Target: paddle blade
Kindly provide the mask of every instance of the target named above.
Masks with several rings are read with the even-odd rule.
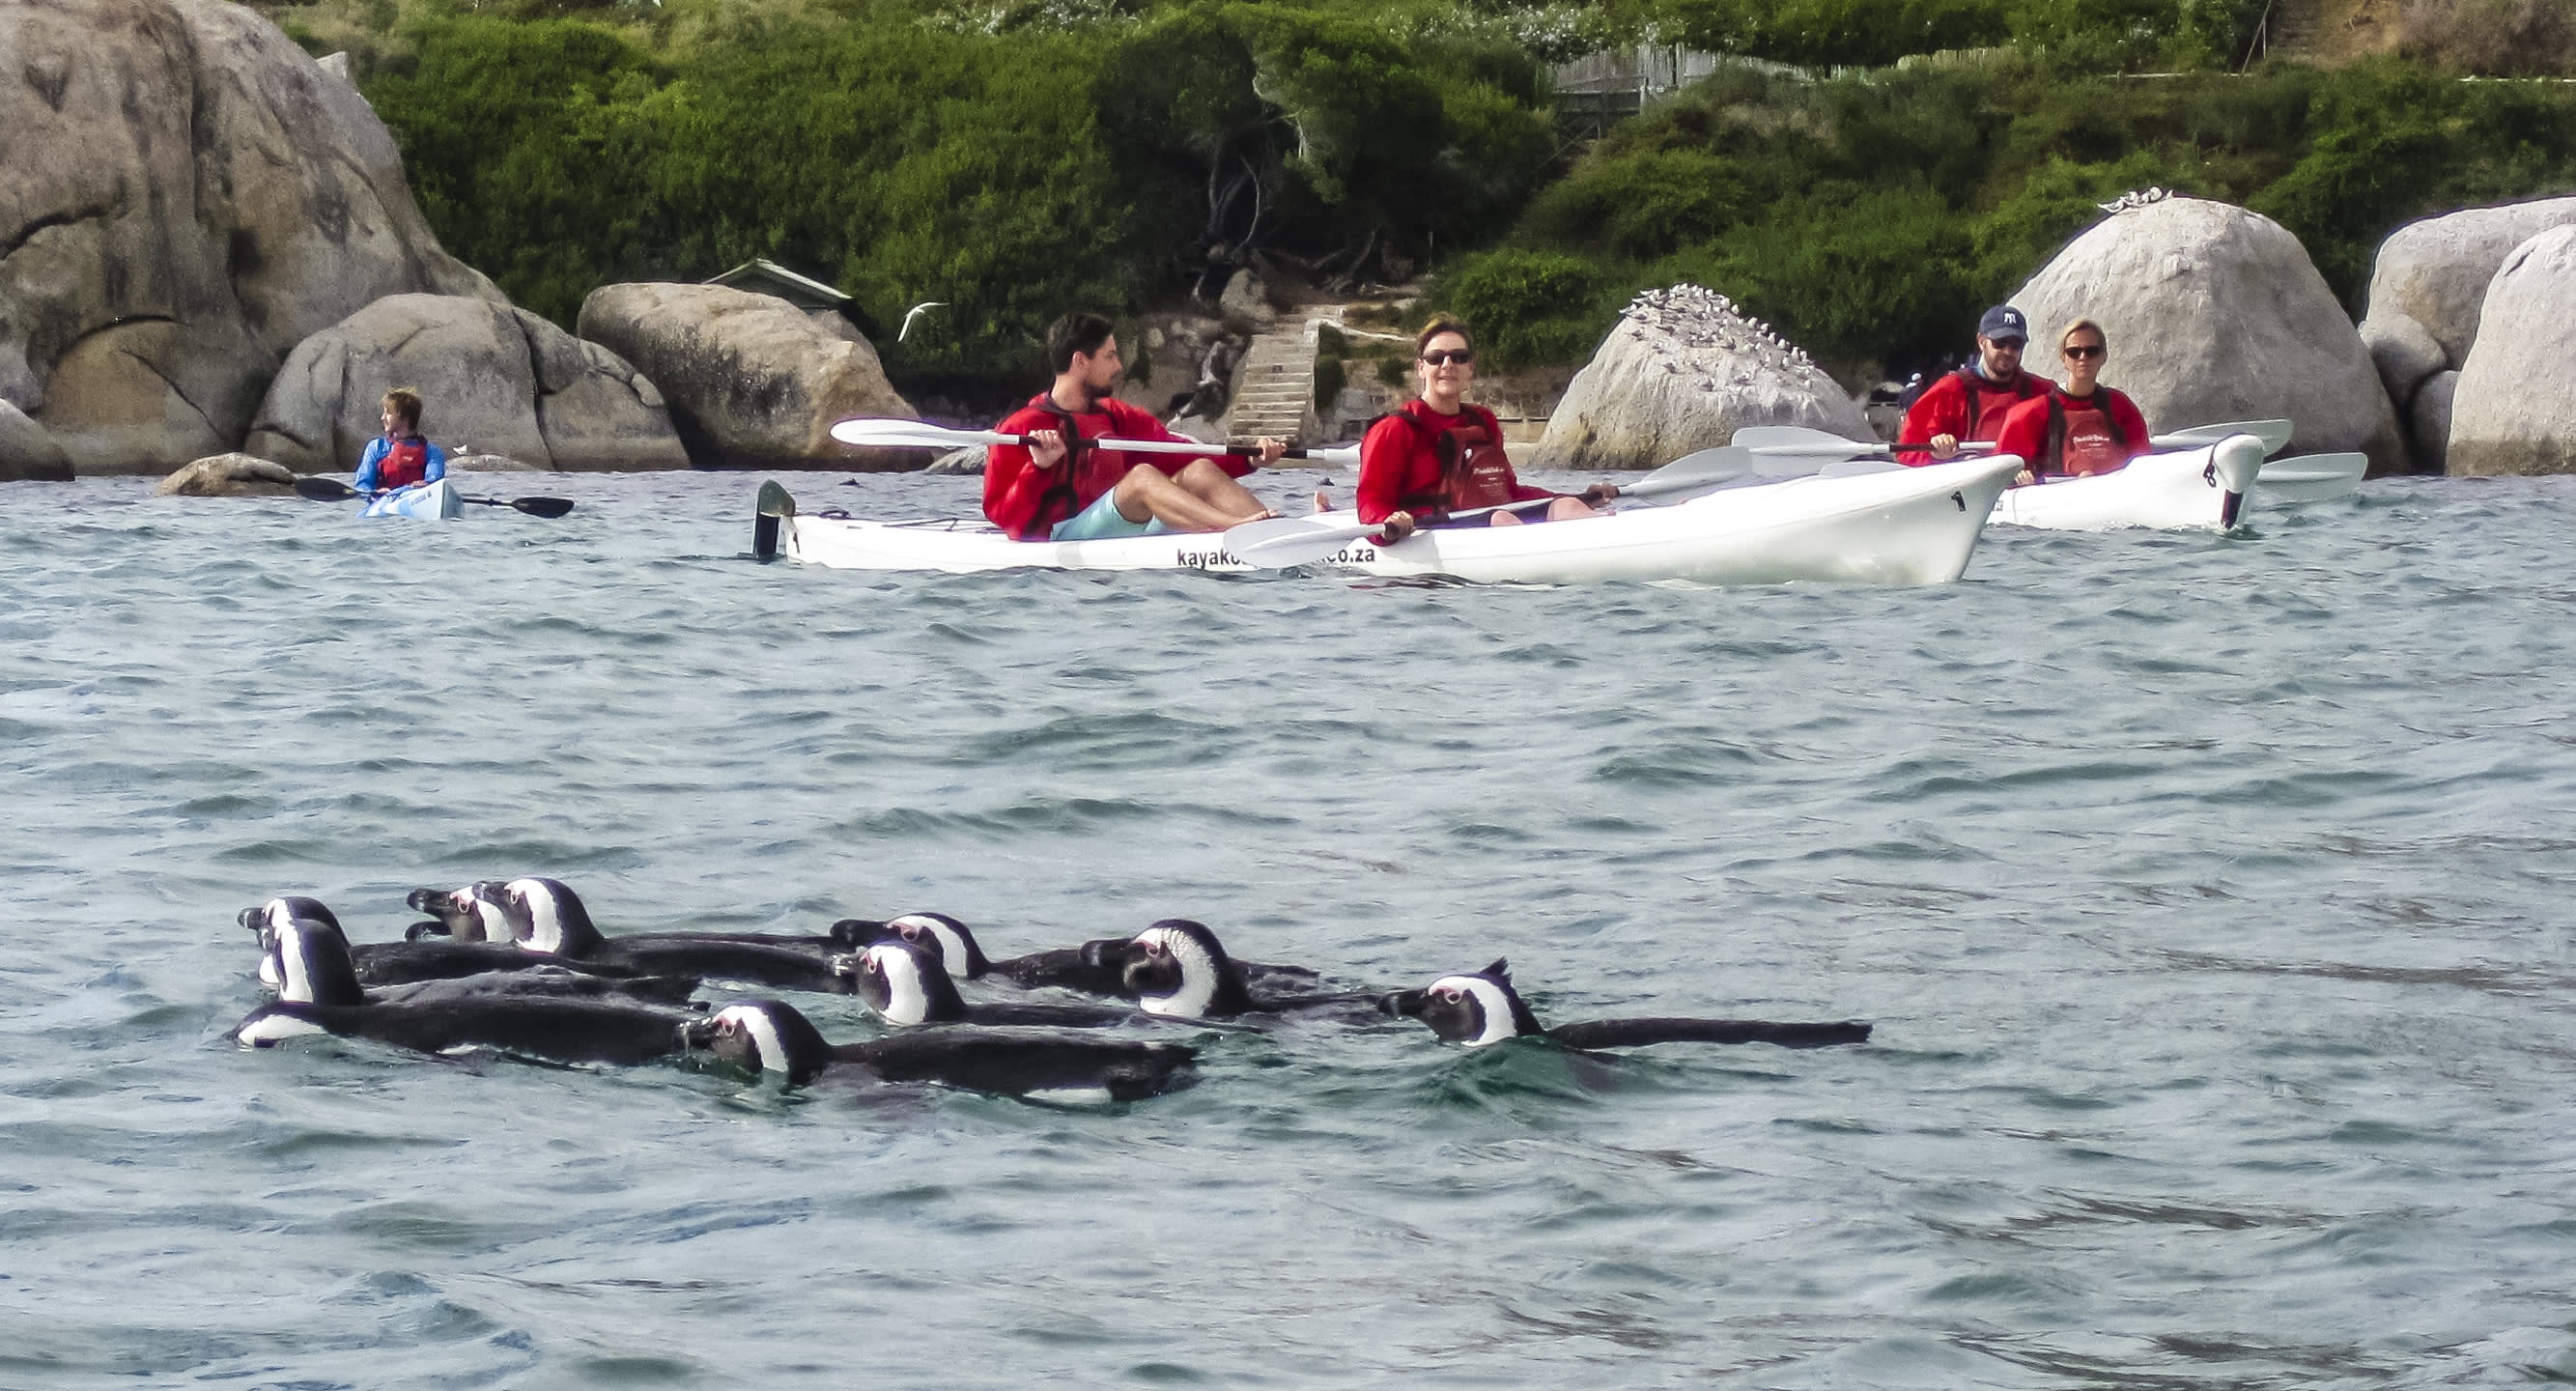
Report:
[[[1225,550],[1237,558],[1258,568],[1282,568],[1320,561],[1349,547],[1353,542],[1376,534],[1381,529],[1374,525],[1332,526],[1298,518],[1279,518],[1247,523],[1231,529],[1225,534]]]
[[[2161,450],[2179,450],[2197,448],[2217,443],[2235,435],[2250,434],[2261,440],[2264,455],[2268,456],[2287,446],[2293,432],[2293,423],[2285,419],[2267,419],[2215,423],[2151,436],[2153,446]]]
[[[1621,487],[1621,497],[1644,498],[1707,491],[1752,473],[1756,455],[1746,447],[1730,445],[1700,450],[1671,462],[1636,482]]]
[[[1844,455],[1854,451],[1877,450],[1885,447],[1875,440],[1855,441],[1820,429],[1793,425],[1789,426],[1756,426],[1739,429],[1732,437],[1731,444],[1765,453],[1795,452],[1802,450],[1841,451]]]
[[[552,497],[533,496],[509,500],[507,505],[523,513],[543,518],[558,518],[567,514],[576,505],[572,500]]]
[[[2266,501],[2290,504],[2319,502],[2350,495],[2360,487],[2368,466],[2367,455],[2357,452],[2293,456],[2266,462],[2258,475],[2258,485]]]
[[[920,421],[896,418],[852,418],[835,423],[829,432],[836,441],[853,446],[871,448],[951,448],[978,442],[980,432],[955,431]]]
[[[311,500],[343,501],[357,499],[360,495],[353,487],[336,479],[318,476],[297,477],[293,486],[298,494]]]
[[[779,552],[779,538],[783,522],[795,516],[795,505],[789,492],[774,479],[763,483],[757,494],[754,545],[755,558],[764,561],[774,560]]]

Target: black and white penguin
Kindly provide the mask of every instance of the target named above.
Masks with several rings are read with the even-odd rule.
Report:
[[[461,982],[435,981],[432,997],[372,1001],[360,990],[341,929],[316,919],[297,919],[271,932],[276,944],[283,997],[250,1013],[233,1032],[239,1042],[254,1047],[320,1034],[356,1037],[431,1053],[477,1048],[566,1063],[634,1064],[686,1051],[684,1026],[699,1017],[628,1001],[524,993],[507,974],[501,989],[463,990]]]
[[[879,1016],[892,1025],[955,1024],[1092,1028],[1110,1027],[1147,1018],[1128,1008],[1076,1004],[970,1003],[963,998],[942,963],[936,938],[927,942],[881,941],[834,960],[834,969],[850,981],[852,990]]]
[[[1442,977],[1423,989],[1391,993],[1381,998],[1381,1008],[1389,1015],[1417,1017],[1444,1040],[1481,1048],[1517,1037],[1541,1037],[1576,1049],[1640,1046],[1671,1042],[1769,1043],[1793,1049],[1867,1042],[1873,1026],[1856,1022],[1813,1023],[1657,1018],[1592,1021],[1547,1028],[1541,1025],[1512,986],[1506,961],[1499,959],[1480,972]]]
[[[1210,928],[1193,920],[1164,918],[1129,940],[1103,940],[1084,944],[1085,957],[1096,966],[1112,966],[1120,972],[1124,990],[1149,1014],[1181,1018],[1229,1018],[1241,1015],[1353,1006],[1375,1008],[1375,992],[1277,995],[1252,991],[1240,966],[1230,958]]]
[[[415,941],[432,936],[445,936],[456,942],[490,942],[503,945],[515,945],[514,929],[499,904],[477,893],[475,884],[453,890],[415,889],[406,898],[408,906],[431,915],[433,921],[413,924],[406,932],[405,940]]]
[[[473,996],[500,996],[600,999],[672,1005],[687,1005],[701,983],[694,977],[600,977],[562,969],[531,955],[527,968],[436,979],[364,989],[354,963],[352,949],[337,922],[314,918],[290,918],[284,926],[262,930],[262,978],[276,980],[280,998],[294,1002],[339,1005],[390,1003],[415,1004]]]
[[[621,978],[641,977],[647,973],[617,964],[554,960],[499,941],[456,941],[431,938],[398,942],[352,944],[350,954],[359,983],[372,988],[555,965],[579,974]],[[237,921],[262,938],[261,982],[273,989],[281,987],[265,934],[300,919],[325,922],[338,929],[339,921],[326,906],[308,897],[286,895],[242,911]]]
[[[915,911],[878,923],[852,919],[833,924],[833,935],[855,950],[882,940],[938,941],[949,974],[956,979],[998,981],[1025,988],[1059,988],[1106,996],[1133,998],[1118,963],[1104,963],[1092,944],[1041,951],[999,961],[989,960],[965,923],[945,914]],[[1261,993],[1283,995],[1320,991],[1319,974],[1305,967],[1237,961],[1249,988]]]
[[[1117,1040],[1025,1029],[951,1028],[912,1031],[862,1043],[831,1045],[805,1016],[776,1000],[746,1000],[729,1005],[687,1028],[689,1044],[727,1062],[758,1073],[779,1075],[789,1086],[803,1086],[843,1069],[894,1082],[933,1082],[958,1088],[1061,1102],[1132,1101],[1173,1089],[1194,1062],[1195,1050],[1184,1045]]]
[[[823,951],[725,935],[669,933],[604,936],[596,927],[578,895],[553,879],[531,877],[511,880],[496,890],[524,949],[558,959],[594,966],[612,965],[645,974],[685,975],[740,981],[778,988],[845,994],[849,984],[833,971],[830,956]]]

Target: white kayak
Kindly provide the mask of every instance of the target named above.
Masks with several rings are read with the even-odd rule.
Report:
[[[395,517],[418,519],[455,519],[461,516],[463,500],[451,481],[442,478],[436,480],[378,494],[364,502],[359,515],[364,518]]]
[[[2205,528],[2228,530],[2244,523],[2263,463],[2263,441],[2251,434],[2239,434],[2200,448],[2141,455],[2114,472],[2056,479],[2004,491],[1991,518],[1997,524],[2051,529],[2096,530],[2123,528]]]
[[[1691,581],[1712,584],[1764,584],[1807,581],[1910,585],[1950,582],[1962,573],[1989,513],[2020,462],[2010,458],[1977,459],[1849,476],[1815,476],[1723,489],[1668,506],[1638,507],[1595,518],[1507,527],[1429,529],[1389,547],[1358,539],[1316,563],[1379,576],[1445,576],[1475,582]],[[1019,568],[1090,570],[1194,569],[1245,574],[1258,569],[1226,551],[1222,533],[1190,533],[1076,542],[1018,542],[982,521],[885,521],[796,512],[784,489],[773,483],[762,488],[754,551],[836,568],[964,573]]]

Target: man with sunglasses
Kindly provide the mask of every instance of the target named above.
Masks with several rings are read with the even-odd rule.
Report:
[[[1956,458],[1963,443],[1998,440],[2007,412],[2022,403],[2045,395],[2053,384],[2022,369],[2022,354],[2029,334],[2023,313],[2006,304],[1987,309],[1977,327],[1978,361],[1932,382],[1908,408],[1897,440],[1897,461],[1913,466]]]
[[[1451,525],[1451,513],[1524,502],[1531,506],[1460,520],[1455,525],[1508,525],[1537,520],[1564,520],[1594,515],[1595,507],[1618,494],[1615,485],[1597,484],[1578,496],[1561,495],[1519,482],[1507,458],[1500,423],[1489,409],[1463,401],[1463,393],[1474,377],[1472,342],[1463,323],[1439,316],[1417,336],[1417,370],[1423,387],[1419,397],[1373,423],[1362,442],[1355,508],[1362,524],[1385,524],[1381,539],[1388,545],[1402,540],[1418,528]]]
[[[2147,425],[2137,405],[2121,391],[2097,384],[2107,353],[2107,335],[2097,322],[2079,317],[2060,334],[2061,354],[2066,370],[2066,384],[2009,410],[1998,438],[1998,450],[2025,458],[2029,468],[2018,481],[2026,483],[2047,476],[2081,476],[2115,471],[2150,447]]]
[[[996,444],[989,449],[983,490],[986,516],[1016,540],[1080,541],[1176,532],[1208,532],[1275,515],[1236,480],[1284,455],[1284,442],[1264,437],[1258,463],[1240,457],[1139,454],[1088,447],[1093,439],[1178,440],[1149,412],[1113,397],[1125,367],[1110,321],[1097,314],[1069,315],[1050,326],[1047,343],[1055,383],[997,426],[999,432],[1032,436],[1038,447]]]

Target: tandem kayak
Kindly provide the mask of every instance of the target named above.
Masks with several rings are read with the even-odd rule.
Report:
[[[441,479],[377,494],[363,503],[359,514],[362,518],[395,517],[418,519],[456,519],[461,515],[463,500],[452,482]]]
[[[2140,455],[2113,472],[2056,479],[2004,491],[1991,518],[1998,525],[2074,530],[2133,528],[2205,528],[2229,530],[2243,523],[2263,466],[2264,443],[2253,434],[2239,434],[2196,449]]]
[[[1316,563],[1336,569],[1385,576],[1439,576],[1475,582],[1565,583],[1676,580],[1713,584],[1767,584],[1802,581],[1913,585],[1950,582],[1960,575],[2018,460],[1983,458],[1848,476],[1812,476],[1723,489],[1668,506],[1637,507],[1593,518],[1509,527],[1429,529],[1389,547],[1358,539]],[[778,554],[832,568],[963,573],[1009,569],[1118,570],[1194,569],[1249,574],[1259,568],[1226,551],[1222,533],[1188,533],[1077,542],[1018,542],[980,520],[891,521],[797,512],[783,487],[773,482],[762,486],[753,548],[764,560]]]

